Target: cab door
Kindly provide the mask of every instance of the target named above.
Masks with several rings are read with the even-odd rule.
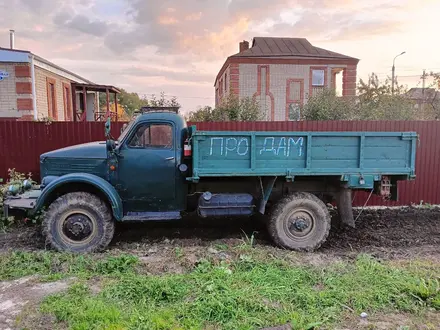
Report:
[[[124,213],[131,212],[163,212],[176,210],[176,193],[175,188],[176,176],[176,141],[174,124],[171,122],[144,122],[137,125],[121,147],[118,168],[118,183],[117,188],[123,201],[124,209]]]

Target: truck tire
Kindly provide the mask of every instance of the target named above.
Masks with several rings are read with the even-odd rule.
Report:
[[[43,221],[43,234],[46,239],[46,244],[59,251],[64,251],[78,253],[86,253],[104,250],[108,246],[112,239],[114,234],[114,223],[111,212],[105,202],[93,194],[83,192],[72,192],[64,195],[55,200],[50,206]]]
[[[278,246],[297,251],[313,251],[317,249],[324,243],[328,236],[331,225],[331,219],[330,214],[325,204],[318,198],[314,195],[309,193],[296,193],[280,201],[274,209],[268,224],[268,231],[273,240]]]

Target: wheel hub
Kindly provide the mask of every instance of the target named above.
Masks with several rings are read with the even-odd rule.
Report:
[[[302,232],[308,228],[309,228],[310,224],[308,223],[306,219],[300,218],[298,218],[292,222],[290,226],[290,230],[296,230]]]
[[[93,228],[93,224],[90,218],[83,214],[73,214],[66,218],[63,225],[63,234],[70,239],[74,241],[82,241],[87,239],[92,234]]]
[[[297,210],[291,214],[287,221],[285,225],[285,229],[288,234],[292,237],[296,239],[306,237],[313,231],[315,219],[310,213],[304,210]]]

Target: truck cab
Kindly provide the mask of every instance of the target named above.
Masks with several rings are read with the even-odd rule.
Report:
[[[122,200],[124,210],[130,210],[125,213],[126,219],[130,217],[138,217],[143,214],[147,219],[148,215],[159,217],[161,212],[163,217],[180,217],[179,212],[185,209],[185,199],[187,191],[187,184],[185,178],[185,172],[180,171],[184,162],[183,153],[183,144],[188,132],[185,120],[177,114],[169,112],[152,112],[139,116],[128,125],[116,142],[116,148],[108,150],[109,172],[109,181],[116,189]]]

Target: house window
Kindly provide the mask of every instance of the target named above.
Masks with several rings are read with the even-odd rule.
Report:
[[[297,121],[301,120],[301,113],[300,104],[298,103],[291,103],[289,104],[288,105],[288,120],[293,121]]]
[[[48,117],[57,120],[57,111],[56,90],[56,81],[53,79],[48,77],[47,80],[47,92],[48,112]]]
[[[72,108],[71,97],[72,99],[71,87],[69,84],[65,83],[63,83],[63,92],[64,112],[64,120],[67,121],[71,121],[72,119]]]
[[[320,70],[312,70],[312,86],[317,87],[324,87],[325,81],[325,70],[324,70],[318,69]]]
[[[82,111],[84,111],[85,107],[84,98],[84,93],[82,92],[76,94],[79,96],[79,109]]]
[[[225,74],[225,78],[223,79],[225,79],[224,84],[224,89],[226,94],[227,92],[227,74]]]
[[[303,103],[304,85],[304,79],[287,79],[286,96],[286,120],[297,121],[301,120],[301,107]]]

